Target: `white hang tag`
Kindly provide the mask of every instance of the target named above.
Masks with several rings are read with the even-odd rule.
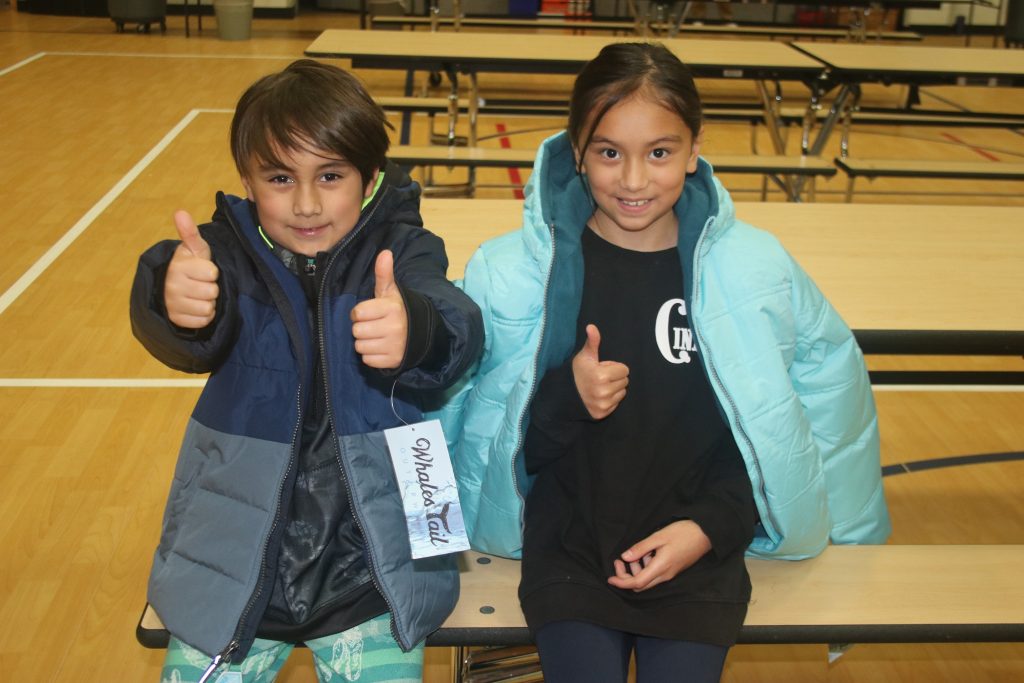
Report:
[[[445,438],[439,420],[431,420],[384,431],[403,502],[413,559],[417,559],[466,550],[470,548],[465,528],[456,483]]]

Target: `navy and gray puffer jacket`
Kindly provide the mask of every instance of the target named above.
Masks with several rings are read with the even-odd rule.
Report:
[[[188,424],[171,486],[149,583],[148,599],[172,635],[212,656],[219,653],[237,663],[248,653],[268,600],[295,472],[305,405],[314,386],[315,352],[320,348],[328,415],[352,512],[364,539],[366,558],[376,588],[391,610],[393,635],[407,651],[440,626],[458,600],[458,576],[453,555],[411,560],[403,508],[382,430],[419,420],[418,394],[449,386],[477,359],[484,340],[479,308],[446,279],[447,260],[442,240],[423,228],[418,209],[420,187],[390,164],[384,183],[328,263],[315,317],[309,316],[307,298],[297,277],[263,244],[246,200],[218,193],[214,221],[199,228],[220,271],[216,321],[206,330],[183,330],[170,323],[163,306],[163,279],[177,242],[168,240],[151,247],[140,259],[131,297],[132,332],[157,359],[182,372],[211,373]],[[391,375],[366,367],[354,349],[349,312],[358,302],[373,297],[375,258],[383,248],[393,251],[398,287],[431,303],[448,331],[449,346],[444,360]]]

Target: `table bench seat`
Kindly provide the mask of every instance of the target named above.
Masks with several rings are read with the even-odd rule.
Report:
[[[432,146],[397,145],[390,148],[388,157],[400,165],[412,167],[419,166],[438,166],[476,168],[529,168],[533,166],[536,152],[531,149],[492,148],[436,145]],[[830,161],[818,158],[747,154],[743,155],[716,155],[708,159],[717,173],[761,174],[773,179],[788,194],[790,199],[797,200],[784,180],[779,176],[801,176],[811,179],[819,177],[830,177],[836,175],[836,168]]]
[[[533,166],[536,151],[531,149],[518,149],[471,147],[396,145],[389,150],[388,157],[399,164],[410,166],[435,165],[474,167],[524,168]],[[717,173],[731,173],[785,174],[829,177],[835,175],[837,169],[830,161],[817,158],[751,154],[747,155],[718,155],[708,158]]]
[[[1024,545],[890,545],[882,546],[830,546],[818,557],[797,562],[747,559],[753,590],[747,616],[738,643],[774,643],[1024,642],[1024,582],[1019,581],[1019,568],[1024,566]],[[518,602],[519,562],[468,551],[459,556],[461,586],[459,603],[441,628],[426,640],[429,646],[525,645],[532,642]],[[137,628],[137,639],[148,648],[166,647],[168,636],[157,614],[147,605]]]
[[[846,202],[852,201],[855,180],[859,177],[877,178],[882,177],[890,177],[930,179],[994,180],[1007,181],[1024,180],[1024,163],[1011,163],[987,161],[901,160],[887,159],[867,159],[852,157],[836,157],[835,162],[836,166],[848,175]]]

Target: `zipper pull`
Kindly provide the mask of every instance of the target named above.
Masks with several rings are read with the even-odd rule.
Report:
[[[229,662],[231,655],[238,649],[239,645],[237,641],[231,641],[225,649],[215,656],[200,678],[197,683],[206,683],[222,663]]]

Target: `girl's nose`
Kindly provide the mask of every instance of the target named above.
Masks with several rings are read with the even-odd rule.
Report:
[[[647,169],[646,165],[642,159],[630,159],[625,162],[621,179],[621,183],[624,189],[631,191],[637,191],[646,187],[648,180]]]

